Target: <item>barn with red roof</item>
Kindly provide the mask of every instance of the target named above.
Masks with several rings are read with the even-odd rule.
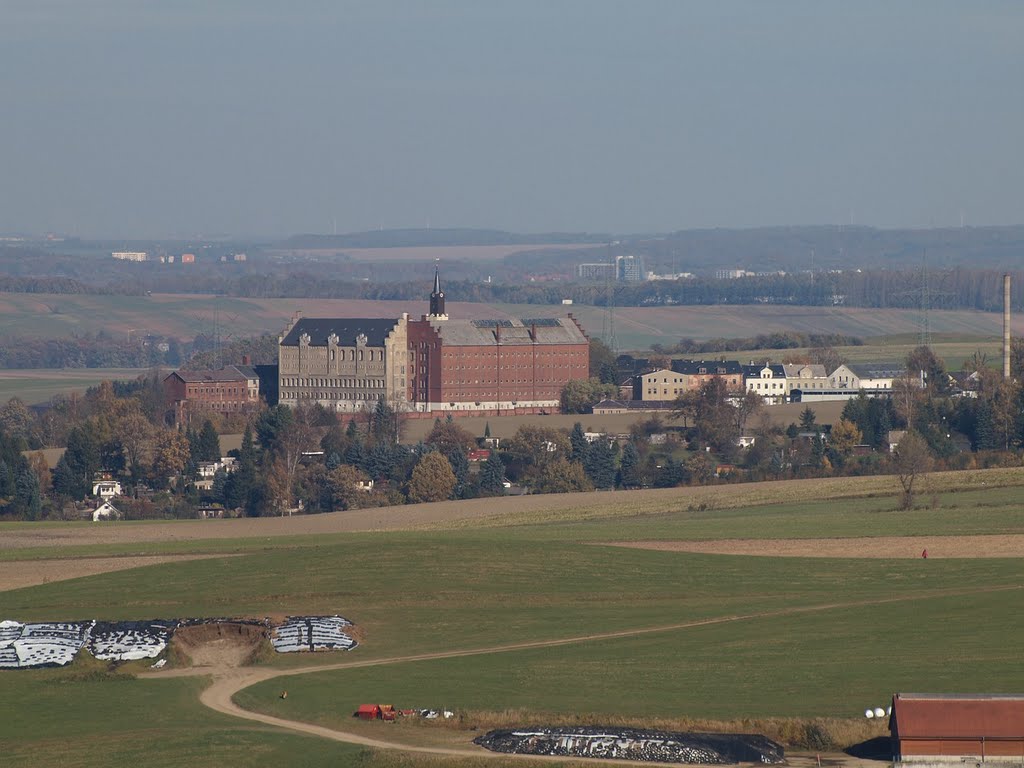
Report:
[[[894,757],[903,762],[961,762],[968,760],[979,762],[992,761],[1024,763],[1024,694],[936,694],[902,693],[894,695],[889,723],[892,736]]]

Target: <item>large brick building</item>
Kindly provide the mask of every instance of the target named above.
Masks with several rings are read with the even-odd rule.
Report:
[[[572,315],[559,318],[496,320],[468,320],[448,319],[439,277],[435,272],[434,288],[430,298],[430,313],[417,321],[409,321],[407,334],[409,374],[406,395],[410,410],[429,413],[437,411],[534,412],[558,409],[563,387],[571,380],[588,378],[589,372],[589,339]]]
[[[370,409],[382,398],[401,411],[428,414],[436,412],[537,412],[558,409],[565,383],[589,376],[589,339],[572,316],[529,320],[471,320],[449,319],[439,275],[436,271],[429,312],[419,320],[410,320],[407,315],[392,319],[321,319],[295,317],[279,338],[279,403],[290,406],[318,403],[337,411],[354,412]]]
[[[406,342],[407,316],[391,319],[341,318],[301,318],[297,314],[279,338],[278,403],[294,407],[302,403],[310,405],[317,403],[336,411],[357,412],[372,408],[378,400],[386,400],[396,405],[404,404],[406,396]]]
[[[169,408],[173,409],[173,417],[176,423],[187,422],[194,412],[242,412],[255,408],[260,400],[259,377],[249,365],[231,365],[218,370],[174,371],[163,380],[166,401]]]

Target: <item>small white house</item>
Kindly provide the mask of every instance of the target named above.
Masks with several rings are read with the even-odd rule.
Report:
[[[123,516],[121,512],[108,501],[105,501],[92,512],[92,520],[95,522],[103,520],[120,520]]]
[[[756,441],[756,436],[752,435],[741,435],[737,440],[737,445],[741,448],[745,449],[750,447],[754,445]]]
[[[207,461],[199,463],[197,469],[197,479],[195,482],[195,487],[200,490],[211,490],[213,486],[214,478],[217,472],[222,469],[229,474],[237,468],[237,460],[233,457],[222,457],[220,460],[212,462]]]
[[[94,483],[92,491],[93,496],[106,500],[122,494],[122,487],[119,481],[113,480],[101,480]]]

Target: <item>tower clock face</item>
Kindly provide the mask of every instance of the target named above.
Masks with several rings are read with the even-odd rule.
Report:
[[[439,298],[443,298],[444,297],[444,293],[442,292],[441,291],[438,295]]]

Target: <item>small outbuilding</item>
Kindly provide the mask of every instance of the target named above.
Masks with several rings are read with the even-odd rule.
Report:
[[[1024,694],[935,694],[903,693],[894,695],[889,723],[895,759],[903,762],[940,763],[984,762],[989,761],[1024,763]]]
[[[365,720],[374,720],[379,718],[381,714],[381,710],[378,704],[360,704],[355,713],[355,717]]]

